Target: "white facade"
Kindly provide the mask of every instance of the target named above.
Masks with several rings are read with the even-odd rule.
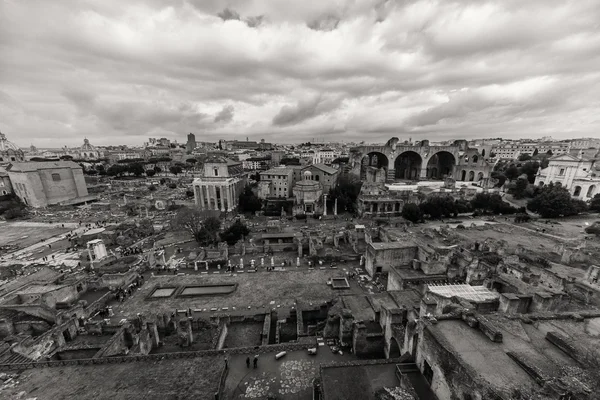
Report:
[[[571,146],[569,142],[514,142],[510,143],[507,143],[495,145],[492,150],[496,155],[497,158],[504,159],[517,159],[522,154],[534,155],[536,149],[539,154],[544,154],[551,150],[553,156],[569,153]]]
[[[600,193],[600,170],[597,170],[597,166],[594,159],[579,158],[568,154],[551,157],[547,168],[539,170],[535,182],[536,185],[545,185],[551,183],[560,183],[563,187],[567,188],[574,198],[585,200],[591,199],[595,194]]]
[[[195,201],[196,205],[202,209],[219,210],[223,212],[230,212],[236,209],[239,203],[239,197],[246,183],[241,164],[221,157],[214,157],[205,162],[204,167],[204,172],[202,177],[194,179],[193,186]]]
[[[340,156],[340,153],[336,151],[329,149],[322,149],[324,150],[319,150],[314,153],[313,158],[313,164],[331,164],[334,160]]]

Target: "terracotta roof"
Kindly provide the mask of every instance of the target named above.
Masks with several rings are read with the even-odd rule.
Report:
[[[313,166],[321,170],[326,173],[331,174],[335,174],[338,170],[334,168],[328,166],[324,164],[313,164],[306,167],[307,168]]]
[[[47,162],[15,162],[11,163],[7,169],[7,171],[12,172],[31,172],[43,169],[69,168],[74,169],[81,169],[80,165],[72,161],[49,161]]]

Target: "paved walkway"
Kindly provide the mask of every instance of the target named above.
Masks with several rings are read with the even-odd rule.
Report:
[[[275,360],[275,353],[268,353],[259,355],[258,369],[247,368],[245,361],[249,355],[252,362],[253,354],[245,355],[234,355],[230,357],[229,364],[230,368],[225,385],[224,398],[229,400],[238,399],[263,399],[272,394],[275,398],[288,400],[312,400],[312,381],[318,376],[320,363],[347,361],[357,359],[349,354],[333,354],[327,346],[320,347],[316,356],[308,355],[306,350],[290,352],[279,360]]]

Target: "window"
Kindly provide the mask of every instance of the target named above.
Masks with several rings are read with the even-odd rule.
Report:
[[[213,170],[214,174],[214,176],[219,176],[218,170],[219,169],[215,167]]]
[[[563,168],[561,168],[559,174],[561,176],[563,176],[565,172],[565,169]]]
[[[54,173],[50,176],[52,176],[52,180],[55,181],[61,181],[61,179],[60,174],[56,173]]]
[[[11,157],[11,161],[16,161],[15,157]]]

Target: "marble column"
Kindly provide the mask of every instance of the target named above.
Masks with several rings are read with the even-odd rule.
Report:
[[[337,201],[338,203],[337,197],[334,202],[334,215],[337,215]]]
[[[232,189],[232,185],[228,185],[227,188],[227,197],[228,207],[228,211],[233,211],[234,208],[233,203]]]
[[[198,195],[198,203],[201,209],[203,209],[205,208],[203,190],[203,185],[199,185],[198,187],[197,185]]]
[[[323,204],[324,208],[323,215],[326,216],[327,214],[327,196],[325,193],[323,196],[324,201],[323,199]]]
[[[225,201],[225,193],[224,186],[220,185],[219,187],[220,191],[220,211],[224,212],[226,211],[224,203]]]
[[[214,195],[213,190],[214,192],[214,186],[212,185],[207,185],[207,195],[208,205],[207,209],[214,209],[214,208],[212,200],[214,199]]]

